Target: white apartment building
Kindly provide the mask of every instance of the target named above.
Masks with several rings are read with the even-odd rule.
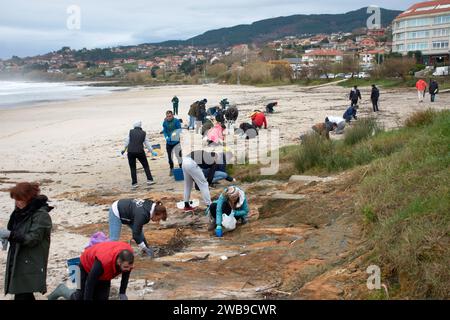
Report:
[[[421,51],[423,55],[423,63],[427,65],[432,65],[440,63],[449,63],[450,47],[449,48],[450,36],[450,0],[439,0],[437,1],[430,1],[418,3],[412,6],[396,18],[393,23],[393,47],[391,51],[406,54],[411,51]]]

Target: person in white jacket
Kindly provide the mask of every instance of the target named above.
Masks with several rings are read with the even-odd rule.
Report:
[[[346,123],[345,119],[341,117],[337,116],[329,116],[325,118],[332,123],[337,125],[337,127],[333,130],[335,134],[342,134],[344,131]]]

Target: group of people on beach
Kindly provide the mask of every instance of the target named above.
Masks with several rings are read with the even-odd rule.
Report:
[[[169,166],[169,175],[173,177],[175,168],[174,154],[177,162],[178,170],[182,170],[184,184],[183,211],[194,212],[196,209],[191,200],[192,187],[199,190],[205,207],[204,212],[209,218],[208,231],[214,231],[215,237],[222,237],[224,232],[233,230],[237,224],[247,224],[249,214],[249,201],[243,188],[236,185],[236,180],[227,173],[227,165],[234,155],[226,150],[224,134],[239,134],[247,139],[256,138],[259,130],[268,128],[266,113],[272,114],[279,102],[272,102],[266,105],[266,112],[256,109],[249,116],[249,121],[241,123],[235,131],[234,126],[238,118],[239,111],[235,105],[230,105],[227,98],[220,100],[220,106],[207,108],[207,99],[198,100],[191,105],[188,112],[189,120],[185,128],[193,134],[201,134],[204,138],[207,146],[217,148],[209,151],[200,148],[184,155],[180,144],[183,127],[182,119],[178,119],[180,99],[175,95],[172,100],[173,110],[166,111],[161,132],[164,136]],[[150,245],[145,237],[144,226],[151,222],[160,223],[168,218],[167,208],[162,202],[151,199],[120,199],[112,203],[108,213],[109,235],[96,242],[92,241],[80,256],[79,267],[79,285],[77,289],[71,289],[61,283],[48,297],[49,301],[62,297],[73,300],[109,300],[111,280],[121,275],[119,300],[128,300],[126,292],[131,271],[134,266],[135,252],[129,243],[121,241],[121,229],[124,224],[131,229],[133,239],[141,253],[149,257],[155,257],[155,248]],[[50,213],[54,208],[48,204],[48,198],[40,193],[39,183],[22,182],[10,189],[10,196],[15,202],[15,208],[11,215],[6,228],[0,228],[0,239],[5,251],[9,245],[5,276],[5,294],[13,294],[15,300],[35,300],[34,293],[39,292],[43,294],[47,292],[46,280],[52,225]],[[155,184],[149,165],[145,149],[154,156],[157,155],[143,129],[141,121],[136,121],[126,137],[122,154],[127,153],[133,189],[138,187],[137,179],[136,160],[142,164],[147,180],[147,185]],[[341,116],[328,115],[324,121],[313,126],[315,132],[328,139],[330,132],[343,133],[346,125],[357,119],[358,106],[361,99],[361,93],[356,85],[349,94],[350,105]],[[214,201],[209,190],[221,180],[226,180],[230,183]],[[374,112],[378,112],[380,92],[376,86],[372,84],[371,99]],[[423,101],[427,84],[422,80],[418,80],[417,85],[419,101]],[[438,89],[437,83],[433,80],[429,86],[431,101],[435,100]]]

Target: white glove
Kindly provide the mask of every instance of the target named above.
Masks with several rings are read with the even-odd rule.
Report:
[[[0,230],[0,239],[8,239],[10,235],[11,232],[8,230],[3,228],[1,229]]]

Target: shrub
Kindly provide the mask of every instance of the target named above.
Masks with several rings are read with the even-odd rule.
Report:
[[[381,131],[381,129],[374,118],[364,118],[356,122],[352,127],[348,128],[345,132],[344,143],[347,145],[353,145],[371,136],[372,136]]]
[[[315,133],[311,133],[304,136],[303,139],[302,144],[298,152],[294,156],[294,161],[296,169],[301,173],[302,173],[309,169],[320,165],[322,166],[326,164],[328,157],[332,154],[333,146],[331,141],[327,140]]]
[[[406,127],[414,128],[415,127],[421,127],[432,123],[436,115],[436,114],[433,110],[429,109],[428,109],[424,111],[419,111],[414,113],[408,118],[406,119],[405,124]]]

